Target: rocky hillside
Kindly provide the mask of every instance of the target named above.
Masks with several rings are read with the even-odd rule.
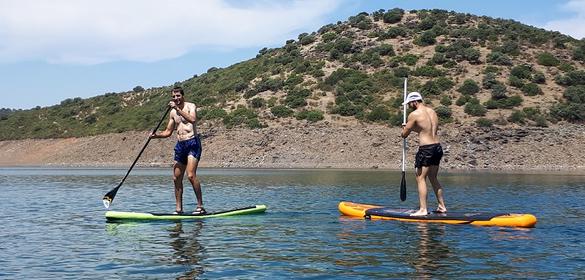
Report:
[[[408,78],[409,91],[420,91],[436,109],[444,123],[485,127],[548,127],[560,121],[582,123],[585,112],[585,43],[556,32],[549,32],[512,21],[437,10],[404,11],[400,9],[357,14],[346,21],[324,26],[316,32],[300,34],[297,40],[290,40],[281,48],[260,50],[256,58],[223,69],[211,68],[206,73],[178,83],[187,90],[187,98],[198,105],[200,118],[228,128],[239,127],[257,128],[278,126],[296,119],[310,124],[324,122],[338,125],[356,120],[365,123],[381,125],[397,125],[401,123],[401,107],[403,81]],[[168,99],[168,87],[147,89],[137,86],[132,92],[110,93],[89,99],[73,98],[65,100],[59,105],[29,110],[7,111],[0,116],[0,140],[31,138],[55,138],[97,135],[107,133],[149,129],[159,117]]]

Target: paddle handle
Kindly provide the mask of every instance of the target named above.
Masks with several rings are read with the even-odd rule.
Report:
[[[152,138],[149,136],[146,142],[139,153],[124,177],[120,183],[120,185],[123,183],[128,176],[140,157],[148,145]],[[163,121],[165,120],[166,116],[171,109],[170,105],[161,118],[157,125],[153,130],[151,134],[156,132],[160,127]]]
[[[126,174],[117,186],[106,194],[103,198],[103,203],[105,207],[106,208],[110,208],[109,207],[113,200],[117,192],[124,182],[137,162],[140,157],[148,145],[150,141],[152,138],[149,136],[146,142],[142,148],[132,164]],[[153,130],[151,134],[156,132],[160,127],[162,123],[171,109],[171,107],[167,107],[167,108],[164,113],[157,125]]]
[[[406,152],[407,146],[407,142],[406,138],[403,138],[403,142],[402,157],[402,172],[405,172]],[[404,101],[406,101],[407,95],[407,78],[405,78],[404,81],[403,100]],[[403,124],[406,123],[407,104],[403,104]]]
[[[406,156],[407,142],[406,138],[403,138],[402,148],[402,167],[401,178],[400,193],[400,197],[401,201],[405,201],[406,199],[406,177],[405,168]],[[407,77],[406,79],[405,77],[404,82],[403,101],[406,101],[407,93]],[[403,103],[403,124],[406,123],[406,119],[407,105]]]

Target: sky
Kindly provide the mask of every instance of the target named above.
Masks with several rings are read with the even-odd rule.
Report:
[[[298,34],[315,32],[323,25],[344,21],[357,13],[400,8],[405,10],[422,9],[441,9],[497,18],[512,19],[532,26],[560,32],[578,39],[585,38],[585,0],[369,0],[167,0],[0,0],[0,108],[23,109],[51,106],[69,98],[87,98],[107,93],[128,91],[139,85],[145,88],[167,86],[206,72],[210,67],[226,67],[235,63],[254,58],[260,49],[280,47],[289,39],[297,39]]]

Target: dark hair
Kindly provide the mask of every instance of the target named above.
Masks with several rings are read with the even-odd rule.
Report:
[[[171,93],[178,92],[180,92],[183,97],[184,95],[184,90],[181,88],[183,87],[178,86],[174,87],[171,91]]]

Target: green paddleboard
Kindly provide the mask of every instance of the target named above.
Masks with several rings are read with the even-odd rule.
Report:
[[[209,218],[224,217],[239,215],[258,214],[266,211],[266,205],[254,205],[254,206],[239,208],[216,212],[212,212],[201,215],[197,215],[188,213],[181,214],[163,213],[150,213],[132,212],[110,211],[105,212],[105,216],[108,221],[123,221],[127,220],[138,221],[167,220],[193,220]]]

